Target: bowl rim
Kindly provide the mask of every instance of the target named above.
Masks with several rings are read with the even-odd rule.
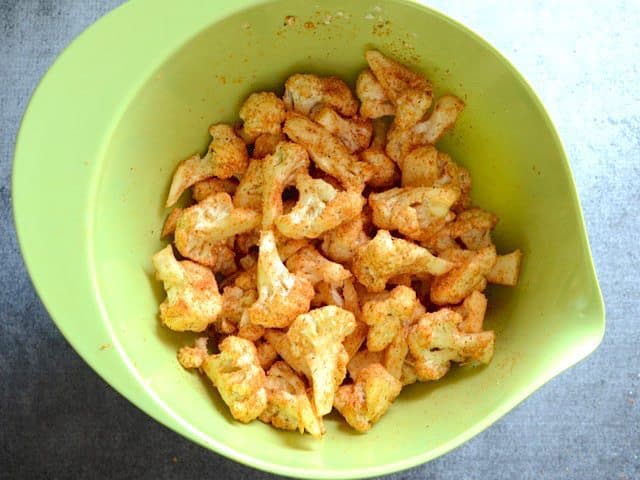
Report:
[[[605,310],[588,239],[584,218],[566,151],[548,113],[530,85],[508,59],[475,31],[433,8],[410,0],[389,0],[418,9],[443,21],[484,46],[502,62],[523,88],[544,119],[562,159],[562,167],[572,187],[570,194],[578,214],[579,234],[592,281],[598,294],[597,303],[600,328],[553,369],[549,369],[492,412],[456,437],[434,448],[417,455],[383,465],[364,468],[345,468],[311,471],[274,462],[264,462],[228,447],[224,443],[211,439],[175,414],[145,383],[110,329],[110,322],[105,322],[106,330],[104,334],[114,346],[110,361],[118,364],[133,377],[127,381],[105,371],[105,358],[86,348],[76,334],[67,329],[63,320],[67,314],[49,288],[51,281],[47,272],[50,267],[37,258],[33,225],[43,214],[37,211],[29,200],[33,180],[26,165],[37,161],[30,157],[28,144],[32,132],[41,132],[42,123],[37,119],[51,117],[50,106],[44,99],[48,91],[59,88],[54,79],[64,74],[78,58],[88,55],[89,45],[105,39],[109,30],[117,29],[124,37],[130,30],[125,27],[134,23],[152,34],[162,33],[167,37],[162,45],[167,53],[154,55],[161,62],[202,30],[230,15],[264,4],[273,3],[278,0],[239,0],[235,2],[214,1],[210,16],[201,15],[202,19],[190,19],[171,27],[171,32],[137,22],[145,16],[152,4],[154,9],[165,8],[171,10],[171,0],[140,0],[120,5],[87,28],[66,47],[39,82],[24,113],[15,145],[12,178],[12,197],[13,217],[20,249],[27,269],[36,291],[54,323],[71,346],[95,372],[115,390],[157,421],[179,434],[217,453],[242,464],[268,472],[293,477],[320,478],[361,478],[388,474],[404,470],[427,462],[456,448],[494,423],[544,384],[594,351],[602,340],[605,329]],[[120,98],[120,103],[104,113],[105,118],[120,119],[118,111],[138,90],[139,85],[148,79],[148,73],[158,66],[151,61],[124,89],[128,96]],[[92,281],[91,287],[97,287],[92,255],[87,269],[82,268]],[[107,318],[99,291],[97,289],[95,312]],[[96,134],[100,144],[95,151],[102,152],[109,135]],[[88,177],[90,190],[97,183]],[[90,254],[92,247],[84,244]],[[155,403],[149,402],[149,395]],[[139,384],[131,384],[132,379]]]

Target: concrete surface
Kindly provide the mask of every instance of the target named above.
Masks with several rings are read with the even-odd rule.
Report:
[[[475,29],[504,53],[529,80],[547,107],[568,150],[588,226],[592,248],[608,312],[607,335],[598,350],[579,365],[556,378],[496,424],[455,451],[424,466],[388,478],[480,479],[491,478],[607,479],[626,480],[640,477],[640,330],[638,302],[640,175],[640,5],[639,1],[588,2],[576,1],[460,1],[434,0],[429,3]],[[234,463],[190,443],[156,423],[117,394],[83,363],[54,327],[32,287],[20,257],[11,216],[10,181],[14,140],[23,112],[36,83],[62,49],[85,28],[121,1],[117,0],[0,0],[0,251],[2,258],[0,272],[0,478],[83,478],[106,479],[217,478],[274,478]]]

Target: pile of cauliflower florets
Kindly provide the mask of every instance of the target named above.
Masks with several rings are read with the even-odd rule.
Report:
[[[471,180],[468,171],[434,146],[463,109],[463,101],[451,95],[441,96],[432,107],[432,87],[425,77],[372,49],[365,54],[369,67],[358,76],[355,95],[340,78],[297,73],[286,80],[283,98],[271,92],[252,93],[240,108],[240,126],[218,124],[210,127],[211,142],[205,156],[195,155],[177,165],[166,204],[171,208],[188,188],[194,201],[186,208],[174,208],[166,219],[162,236],[173,236],[177,259],[171,244],[152,257],[158,280],[163,281],[167,296],[160,306],[160,320],[170,330],[206,333],[192,345],[181,348],[177,358],[184,368],[198,369],[210,378],[235,419],[247,423],[257,418],[276,427],[321,436],[324,432],[323,417],[335,407],[355,430],[366,432],[389,408],[405,384],[441,379],[454,363],[490,362],[494,348],[494,332],[483,330],[487,283],[515,286],[519,275],[520,251],[498,256],[491,238],[497,216],[470,204]]]

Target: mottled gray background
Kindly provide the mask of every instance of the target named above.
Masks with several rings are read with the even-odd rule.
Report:
[[[583,206],[596,265],[607,308],[607,332],[603,343],[592,356],[546,385],[499,422],[453,452],[426,465],[388,478],[398,479],[436,478],[440,479],[531,478],[583,479],[600,478],[623,480],[640,478],[640,330],[638,302],[640,178],[640,2],[636,1],[593,2],[573,1],[433,1],[429,3],[474,29],[501,50],[529,80],[546,105],[567,148]],[[85,28],[121,2],[117,0],[0,0],[0,295],[0,478],[94,478],[98,479],[225,478],[276,478],[233,463],[193,444],[156,423],[117,394],[83,363],[55,328],[32,287],[20,257],[13,226],[10,199],[10,179],[15,136],[27,102],[40,77],[64,47]]]

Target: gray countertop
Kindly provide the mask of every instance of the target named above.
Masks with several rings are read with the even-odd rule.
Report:
[[[567,478],[575,479],[602,478],[621,480],[640,478],[640,328],[638,303],[640,260],[640,48],[640,2],[618,0],[605,4],[579,1],[458,1],[434,0],[428,3],[476,30],[508,57],[530,82],[550,112],[568,151],[583,207],[596,266],[607,309],[607,331],[602,345],[587,359],[550,382],[496,424],[451,453],[422,466],[388,478],[402,479]],[[10,183],[14,140],[25,108],[36,83],[63,48],[85,28],[121,2],[117,0],[0,0],[0,250],[3,258],[0,279],[0,478],[274,478],[230,461],[191,443],[156,423],[107,386],[68,345],[50,319],[34,291],[20,257],[12,220]]]

